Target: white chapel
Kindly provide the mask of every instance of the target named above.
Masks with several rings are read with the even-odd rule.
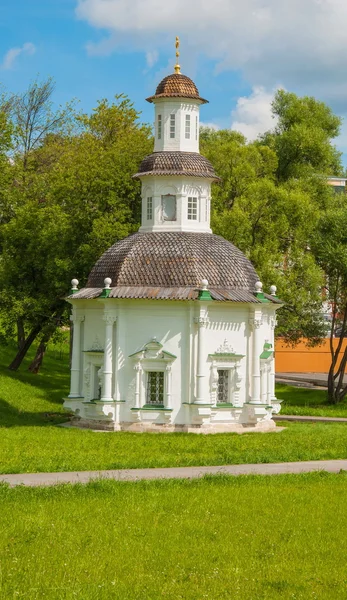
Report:
[[[95,264],[84,288],[78,289],[78,280],[73,280],[68,302],[72,305],[73,343],[70,393],[63,406],[74,413],[74,423],[94,429],[167,432],[182,431],[202,433],[264,431],[274,428],[273,414],[279,412],[280,403],[275,396],[274,332],[276,321],[276,311],[281,305],[273,285],[269,294],[264,293],[252,264],[232,243],[213,234],[210,225],[211,185],[219,180],[211,163],[199,154],[199,107],[206,102],[191,79],[181,73],[178,63],[174,71],[157,86],[156,94],[147,99],[155,107],[155,151],[143,160],[136,174],[142,185],[142,223],[138,232],[114,244]]]

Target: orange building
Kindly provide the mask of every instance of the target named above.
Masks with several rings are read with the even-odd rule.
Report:
[[[330,344],[330,339],[325,339],[321,345],[312,348],[308,347],[303,341],[293,348],[288,346],[279,339],[275,342],[276,366],[276,372],[281,373],[328,373],[331,363]],[[342,356],[347,344],[347,338],[343,340],[340,356]],[[339,342],[339,337],[333,340],[334,347],[336,348]]]

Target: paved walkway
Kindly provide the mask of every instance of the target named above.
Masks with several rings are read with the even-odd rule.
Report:
[[[347,418],[343,417],[309,416],[294,415],[290,415],[280,414],[281,415],[276,415],[272,417],[274,421],[284,421],[307,422],[321,422],[330,423],[334,422],[341,423],[347,423]]]
[[[30,486],[50,486],[62,483],[85,483],[97,479],[110,479],[118,481],[130,481],[164,479],[185,479],[200,478],[206,475],[216,475],[220,474],[236,476],[241,475],[266,475],[306,473],[316,471],[324,471],[336,473],[342,470],[347,470],[347,460],[310,461],[267,464],[251,464],[216,466],[138,469],[120,470],[90,471],[55,473],[16,474],[0,475],[0,482],[6,482],[12,487],[19,485]]]
[[[276,381],[283,381],[290,382],[290,381],[304,384],[308,384],[313,386],[317,386],[325,388],[327,387],[328,373],[284,373],[276,372]],[[347,381],[347,376],[346,374],[343,381],[346,385]]]

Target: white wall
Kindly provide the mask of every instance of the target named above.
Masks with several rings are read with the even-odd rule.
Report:
[[[199,152],[199,108],[200,102],[178,99],[163,99],[155,100],[155,143],[154,152],[167,151],[172,151]],[[170,138],[170,115],[175,114],[175,138]],[[186,115],[190,115],[190,138],[186,140],[185,133]],[[162,130],[161,139],[158,139],[158,115],[162,116]]]
[[[211,188],[211,180],[203,178],[197,178],[165,176],[147,177],[142,178],[142,224],[139,232],[162,231],[183,231],[206,232],[211,233],[210,222]],[[162,196],[166,194],[176,195],[177,208],[176,221],[164,221],[162,213]],[[198,220],[188,220],[188,196],[198,197]],[[152,196],[153,206],[153,220],[147,221],[147,198]]]

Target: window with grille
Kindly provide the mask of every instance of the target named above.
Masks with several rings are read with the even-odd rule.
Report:
[[[217,398],[217,404],[224,403],[229,403],[229,370],[217,370],[218,375]]]
[[[170,117],[170,138],[175,138],[175,129],[176,121],[175,114],[171,114]]]
[[[160,115],[158,115],[158,122],[157,135],[159,140],[161,139],[162,135],[162,116]]]
[[[148,197],[147,200],[147,220],[150,221],[152,220],[153,216],[153,202],[152,197]]]
[[[198,210],[198,201],[197,197],[188,197],[188,220],[197,220],[198,214],[197,216]]]
[[[186,139],[190,139],[191,121],[190,115],[187,114],[186,116],[185,123],[185,137]]]
[[[196,116],[196,142],[198,139],[198,116]]]
[[[146,404],[153,405],[164,406],[164,372],[148,372],[147,377]]]

